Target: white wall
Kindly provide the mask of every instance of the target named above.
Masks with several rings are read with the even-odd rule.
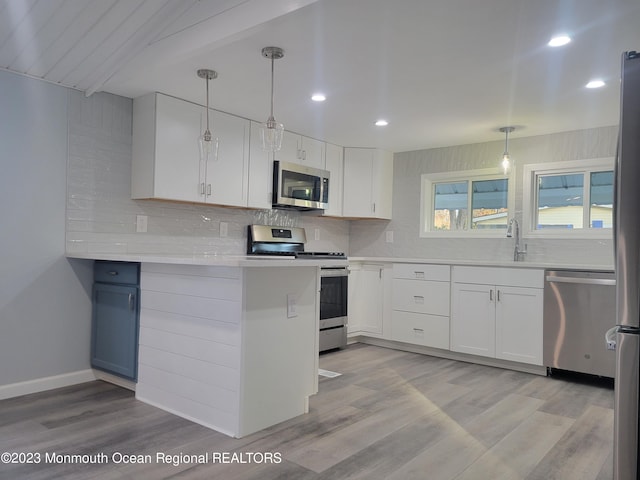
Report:
[[[24,77],[0,71],[0,252],[0,386],[89,369],[90,307],[91,268],[87,262],[70,261],[65,258],[65,218],[67,139],[67,89]]]
[[[394,157],[393,221],[365,221],[353,222],[351,226],[350,251],[351,256],[376,256],[398,258],[507,261],[513,258],[513,238],[479,239],[450,238],[446,239],[423,238],[419,237],[421,190],[421,175],[427,173],[488,168],[495,168],[503,153],[504,141],[484,143],[398,153]],[[509,148],[512,158],[516,163],[516,216],[521,222],[523,192],[522,165],[529,164],[610,157],[615,155],[617,136],[617,127],[605,127],[594,129],[566,132],[540,136],[510,139]],[[525,239],[529,249],[525,261],[532,262],[613,266],[613,240],[571,240]],[[394,243],[385,243],[385,233],[389,230],[394,231]]]
[[[348,251],[349,221],[318,217],[310,213],[265,210],[261,211],[144,200],[132,200],[130,196],[132,103],[131,99],[103,93],[86,98],[81,92],[70,91],[70,100],[67,247],[69,253],[228,254],[241,255],[246,252],[247,225],[256,223],[304,227],[307,231],[307,250]],[[136,218],[139,214],[148,216],[148,233],[135,233]],[[228,237],[220,237],[220,222],[228,222]],[[315,228],[319,229],[320,240],[314,241]]]

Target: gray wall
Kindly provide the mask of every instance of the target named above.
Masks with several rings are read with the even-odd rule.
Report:
[[[67,139],[67,89],[24,77],[0,71],[0,155],[2,170],[0,183],[0,385],[4,385],[81,370],[89,368],[90,298],[91,269],[87,262],[70,261],[65,258],[65,218]]]
[[[513,239],[421,238],[419,234],[420,223],[421,175],[427,173],[480,169],[496,167],[503,153],[504,145],[501,141],[398,153],[394,155],[393,221],[358,221],[351,224],[350,251],[351,256],[372,256],[398,258],[507,261],[513,257]],[[516,217],[522,221],[523,195],[523,165],[530,164],[611,157],[615,155],[617,127],[604,127],[593,129],[559,133],[547,135],[510,139],[509,150],[512,158],[516,163]],[[595,240],[538,239],[524,239],[528,244],[528,253],[525,261],[577,265],[613,265],[613,248],[611,240]],[[389,230],[394,231],[394,243],[386,243],[384,233]]]

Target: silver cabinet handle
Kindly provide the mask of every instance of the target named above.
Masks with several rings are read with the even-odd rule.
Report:
[[[108,274],[112,276],[117,276],[119,274],[118,271],[109,271]]]
[[[489,292],[490,301],[493,301],[493,290],[492,288]]]
[[[133,295],[134,294],[129,293],[128,298],[129,308],[132,312],[134,310]]]
[[[424,302],[424,296],[416,295],[414,295],[414,302],[418,304],[423,304]]]
[[[200,193],[201,195],[205,195],[206,191],[205,193],[205,184],[203,181],[200,185]]]
[[[501,294],[500,290],[497,290],[497,301],[500,302],[501,300]]]
[[[207,191],[206,195],[209,196],[211,196],[212,192],[212,188],[211,184],[207,184]]]
[[[564,277],[546,276],[545,279],[547,282],[554,283],[568,283],[579,284],[602,285],[616,285],[616,279],[592,278],[568,277]]]
[[[413,331],[416,333],[423,333],[424,331],[424,329],[420,328],[415,328],[414,326]]]
[[[425,274],[424,271],[414,271],[415,277],[415,278],[419,279],[423,279],[425,278]]]

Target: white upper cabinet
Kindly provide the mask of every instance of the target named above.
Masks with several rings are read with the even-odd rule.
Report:
[[[164,95],[155,93],[134,99],[133,131],[132,199],[150,198],[236,206],[247,206],[248,192],[249,142],[249,121],[232,115],[210,110],[210,124],[213,137],[218,139],[218,155],[216,161],[200,162],[198,139],[204,129],[205,119],[205,107]]]
[[[393,164],[393,154],[382,150],[366,148],[353,148],[349,147],[344,149],[343,206],[343,217],[391,219],[392,211]]]
[[[344,161],[343,154],[343,147],[327,143],[325,149],[325,158],[326,170],[330,171],[329,190],[329,208],[324,211],[325,216],[341,217],[343,214],[343,168]]]
[[[218,138],[218,151],[217,160],[209,162],[206,167],[206,175],[204,179],[206,196],[205,202],[223,205],[242,206],[247,206],[248,189],[249,143],[250,122],[242,118],[216,111],[210,113],[210,123],[213,136]]]
[[[281,150],[275,153],[275,159],[286,162],[295,163],[315,168],[325,169],[325,143],[320,141],[284,130]]]
[[[273,153],[264,151],[262,148],[260,133],[261,124],[257,122],[251,121],[250,128],[250,142],[248,187],[248,207],[259,209],[272,209],[273,178]]]

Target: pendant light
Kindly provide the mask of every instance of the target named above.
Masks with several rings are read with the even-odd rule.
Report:
[[[277,123],[273,115],[274,81],[274,60],[283,58],[284,54],[283,49],[278,47],[264,47],[261,53],[263,57],[271,60],[271,106],[270,115],[266,122],[261,125],[261,140],[263,150],[271,152],[279,151],[281,147],[284,128],[283,124]]]
[[[511,172],[512,164],[508,150],[508,138],[509,134],[515,130],[515,127],[511,126],[500,127],[499,131],[505,134],[505,148],[502,159],[501,166],[505,175],[507,175]]]
[[[206,128],[203,134],[198,139],[200,154],[200,158],[202,162],[216,161],[218,156],[218,138],[212,136],[209,125],[209,81],[217,78],[218,75],[216,71],[208,69],[199,69],[197,72],[198,77],[205,79],[206,83]]]

